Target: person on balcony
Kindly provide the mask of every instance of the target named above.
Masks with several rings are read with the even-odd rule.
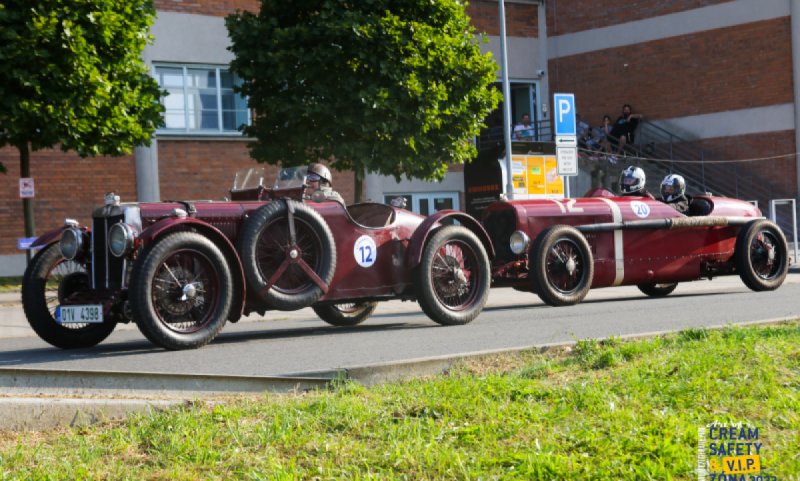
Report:
[[[634,143],[635,132],[639,121],[643,118],[642,114],[633,114],[631,104],[624,104],[622,111],[622,115],[618,117],[610,131],[610,140],[616,151],[619,155],[624,155],[625,146]]]
[[[521,122],[514,127],[514,138],[515,140],[531,142],[533,141],[533,135],[534,131],[531,122],[529,113],[522,114]]]

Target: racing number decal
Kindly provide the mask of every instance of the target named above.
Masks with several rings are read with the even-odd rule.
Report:
[[[368,268],[374,264],[377,256],[377,248],[374,240],[370,237],[366,235],[363,235],[357,239],[354,245],[354,257],[357,263],[362,267]]]
[[[643,218],[647,218],[650,213],[650,207],[646,203],[639,201],[633,201],[630,205],[632,210],[638,217]]]

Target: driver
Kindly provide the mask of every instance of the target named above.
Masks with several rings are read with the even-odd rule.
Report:
[[[619,188],[621,196],[637,196],[655,199],[653,195],[648,192],[645,188],[646,179],[644,171],[640,167],[634,166],[628,166],[621,174],[619,180]]]
[[[660,187],[661,195],[661,200],[669,205],[682,214],[687,214],[689,207],[689,200],[685,194],[686,186],[685,180],[681,175],[675,174],[668,174],[663,180]]]
[[[345,201],[340,194],[332,189],[332,178],[329,168],[320,163],[312,163],[307,170],[306,183],[310,192],[321,191],[325,194],[325,200],[335,201],[345,205]]]

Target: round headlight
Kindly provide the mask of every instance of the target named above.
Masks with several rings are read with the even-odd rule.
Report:
[[[117,257],[121,257],[127,254],[133,249],[135,233],[132,227],[127,224],[121,222],[114,225],[109,229],[108,240],[108,247],[110,252]]]
[[[527,234],[521,231],[516,231],[511,234],[509,241],[510,248],[513,253],[518,255],[525,253],[528,247],[530,240]]]
[[[78,228],[70,227],[62,231],[59,245],[62,256],[68,260],[74,260],[82,250],[83,244],[83,234]]]

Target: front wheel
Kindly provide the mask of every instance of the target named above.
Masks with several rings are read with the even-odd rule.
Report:
[[[311,307],[321,319],[331,325],[341,327],[348,327],[358,325],[372,315],[377,306],[377,302],[360,302],[358,303],[345,303],[333,304],[315,305]]]
[[[100,324],[58,324],[55,318],[55,308],[73,294],[88,287],[89,277],[83,266],[77,262],[68,260],[62,257],[58,244],[52,244],[39,252],[28,266],[23,277],[22,294],[23,308],[29,323],[38,336],[53,346],[65,349],[84,348],[96,345],[109,336],[116,326],[116,322],[107,320]]]
[[[745,285],[754,291],[764,291],[777,289],[784,281],[787,275],[789,265],[787,241],[781,229],[774,223],[764,219],[751,221],[739,232],[735,246],[734,260],[736,269]]]
[[[221,251],[208,239],[196,233],[178,232],[163,238],[143,252],[135,262],[131,278],[130,296],[134,317],[141,332],[153,343],[171,350],[195,348],[205,345],[215,338],[226,322],[233,299],[232,276]]]
[[[593,276],[593,260],[589,244],[583,235],[574,227],[563,225],[556,225],[542,231],[538,236],[532,248],[530,257],[531,275],[534,290],[545,303],[552,306],[563,306],[576,304],[583,300],[591,287]]]
[[[672,293],[677,287],[678,283],[652,283],[648,284],[643,284],[637,285],[638,289],[643,293],[651,297],[664,297]]]
[[[425,246],[420,264],[416,271],[416,279],[417,295],[420,306],[429,318],[442,325],[460,325],[469,323],[480,313],[488,298],[490,281],[489,260],[483,245],[474,233],[462,226],[445,226],[436,230]]]

